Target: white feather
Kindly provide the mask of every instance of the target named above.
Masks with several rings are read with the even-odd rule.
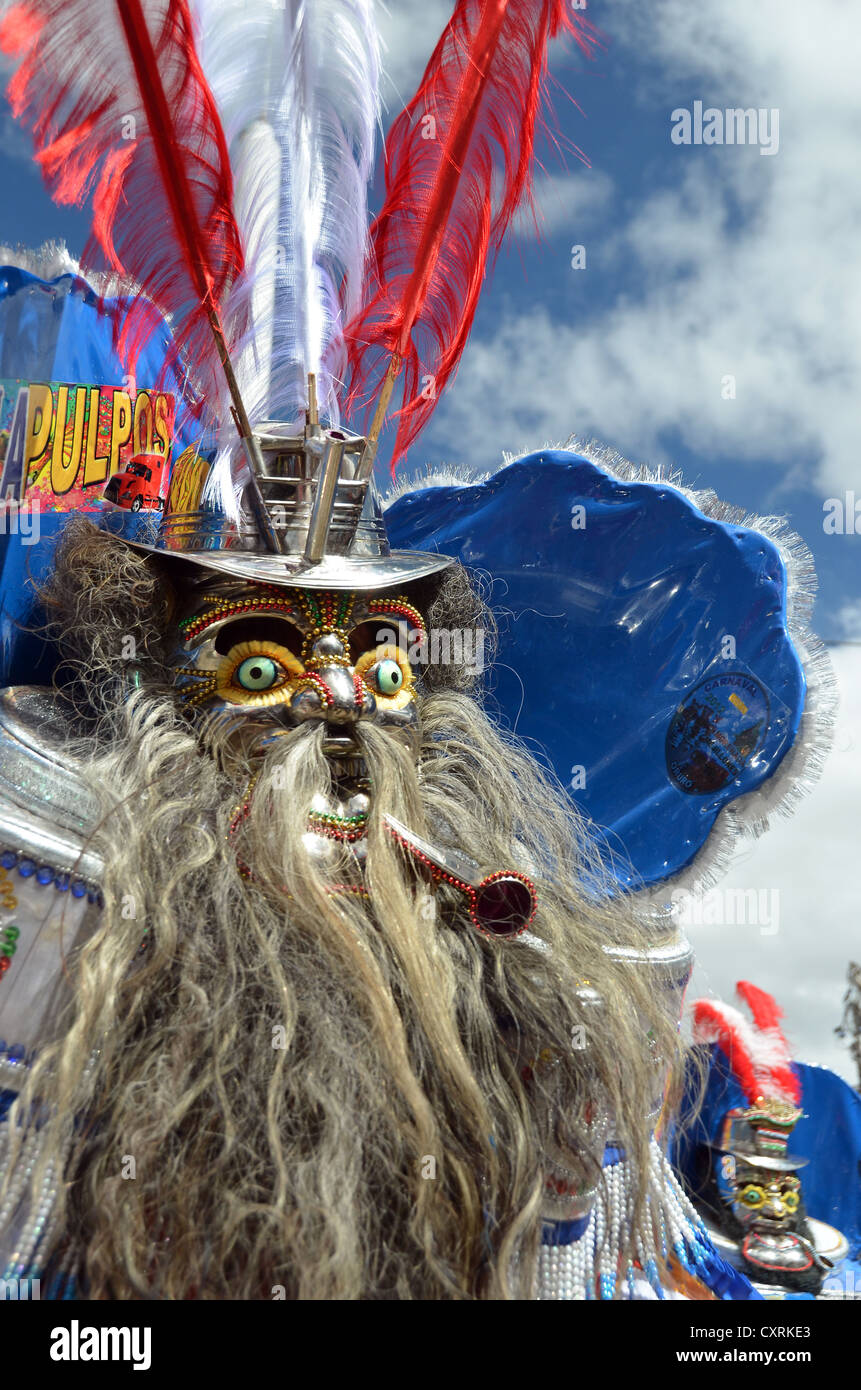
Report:
[[[786,1041],[777,1029],[758,1029],[735,1007],[722,1001],[710,1000],[711,1004],[726,1022],[726,1032],[737,1031],[737,1046],[741,1045],[751,1064],[763,1096],[788,1100],[792,1100],[792,1095],[774,1075],[774,1068],[789,1066],[792,1060]],[[694,1025],[694,1042],[713,1043],[719,1041],[723,1031],[715,1020],[704,1019]]]
[[[378,113],[379,59],[372,0],[194,0],[199,56],[220,111],[229,144],[235,184],[234,208],[244,236],[249,273],[238,293],[251,296],[254,331],[237,365],[251,423],[269,419],[299,423],[307,404],[307,373],[316,373],[321,416],[337,423],[343,359],[342,324],[360,307],[367,250],[367,187],[372,169]]]

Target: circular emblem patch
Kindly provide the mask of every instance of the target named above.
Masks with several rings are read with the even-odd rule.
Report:
[[[674,713],[666,738],[666,763],[671,779],[681,790],[692,795],[717,792],[737,778],[762,746],[769,727],[769,700],[763,685],[744,672],[724,672],[707,678],[687,694]]]

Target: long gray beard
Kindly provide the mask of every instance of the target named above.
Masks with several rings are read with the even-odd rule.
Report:
[[[577,896],[576,827],[528,760],[509,750],[464,697],[435,696],[424,702],[425,742],[418,769],[406,751],[373,726],[359,732],[372,797],[361,873],[352,847],[335,841],[325,862],[309,848],[307,816],[316,797],[332,794],[332,768],[321,752],[322,729],[304,728],[277,740],[260,768],[246,814],[235,817],[246,787],[217,743],[202,747],[166,698],[139,692],[122,712],[115,742],[92,763],[91,782],[104,799],[109,842],[102,921],[74,967],[75,1007],[35,1070],[34,1088],[48,1104],[55,1153],[72,1144],[65,1242],[79,1251],[85,1286],[93,1297],[472,1298],[530,1294],[549,1124],[555,1150],[576,1159],[595,1095],[606,1092],[622,1139],[643,1148],[642,1099],[653,1080],[636,1006],[647,1012],[603,952],[601,942],[630,926],[619,915],[593,910]],[[537,870],[543,903],[535,928],[553,947],[548,955],[486,942],[471,929],[461,894],[429,885],[385,830],[386,810],[417,831],[447,837],[488,868]],[[544,1048],[557,1055],[551,1121],[541,1081],[523,1082],[522,1066]],[[583,976],[606,998],[601,1016],[583,1014],[575,992]],[[589,1027],[590,1049],[571,1054],[572,1028]]]

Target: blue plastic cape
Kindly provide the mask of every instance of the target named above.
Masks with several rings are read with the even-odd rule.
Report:
[[[498,662],[492,673],[492,691],[505,722],[547,758],[580,809],[606,830],[605,855],[617,880],[636,888],[666,879],[690,863],[707,839],[721,808],[773,775],[797,734],[805,696],[804,672],[787,630],[785,567],[777,546],[760,532],[708,518],[682,492],[664,483],[623,481],[577,453],[540,451],[509,465],[479,484],[423,487],[400,496],[385,513],[392,546],[436,550],[456,556],[493,579],[489,600],[502,617]]]
[[[121,298],[104,298],[105,312],[99,313],[99,297],[82,277],[67,273],[46,281],[16,266],[0,265],[0,378],[39,382],[55,381],[99,385],[124,385],[127,371],[113,349],[113,322],[121,318],[127,301]],[[137,381],[152,387],[161,376],[171,338],[166,324],[140,350],[136,364]],[[172,368],[164,374],[163,389],[180,395],[182,388]]]

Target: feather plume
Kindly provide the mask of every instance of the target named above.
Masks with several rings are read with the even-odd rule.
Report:
[[[225,139],[218,114],[196,56],[187,0],[23,0],[7,11],[0,28],[0,45],[18,60],[8,91],[14,113],[33,133],[38,162],[55,201],[80,205],[92,198],[94,233],[81,261],[85,271],[108,269],[135,283],[141,292],[119,330],[118,350],[133,372],[135,356],[158,321],[152,306],[170,319],[176,354],[182,355],[204,400],[212,401],[223,392],[219,349],[212,327],[220,328],[230,349],[245,329],[238,318],[224,320],[221,312],[226,296],[243,270],[242,240],[232,210],[232,183]]]
[[[251,419],[301,420],[307,404],[307,373],[315,373],[321,416],[337,424],[344,367],[343,326],[361,305],[368,237],[367,186],[372,170],[378,107],[378,46],[371,0],[192,0],[202,66],[218,106],[227,136],[236,189],[235,208],[246,246],[248,276],[238,295],[251,296],[251,336],[239,360],[238,371]]]
[[[790,1098],[800,1101],[800,1086],[796,1075],[792,1068],[791,1049],[780,1025],[784,1015],[775,998],[750,982],[738,981],[736,987],[737,993],[750,1008],[759,1037],[767,1044],[773,1058],[772,1073],[776,1081],[786,1092]]]
[[[750,1104],[761,1097],[786,1100],[798,1104],[800,1096],[800,1085],[791,1067],[787,1046],[782,1036],[776,1038],[772,1029],[758,1030],[733,1006],[715,1000],[701,999],[693,1002],[694,1041],[702,1043],[717,1043],[726,1057]]]
[[[405,452],[429,418],[437,398],[456,369],[471,327],[488,262],[498,251],[514,213],[530,199],[533,152],[545,84],[548,41],[557,34],[567,32],[588,55],[598,41],[596,31],[563,0],[460,0],[433,54],[416,95],[391,128],[386,147],[386,197],[371,231],[372,261],[376,284],[365,306],[346,331],[351,370],[351,405],[376,392],[388,367],[388,380],[403,367],[404,385],[393,463]]]
[[[780,1021],[784,1015],[775,998],[748,981],[737,981],[736,991],[739,996],[748,1006],[752,1014],[755,1026],[759,1029],[768,1029],[779,1030]]]

